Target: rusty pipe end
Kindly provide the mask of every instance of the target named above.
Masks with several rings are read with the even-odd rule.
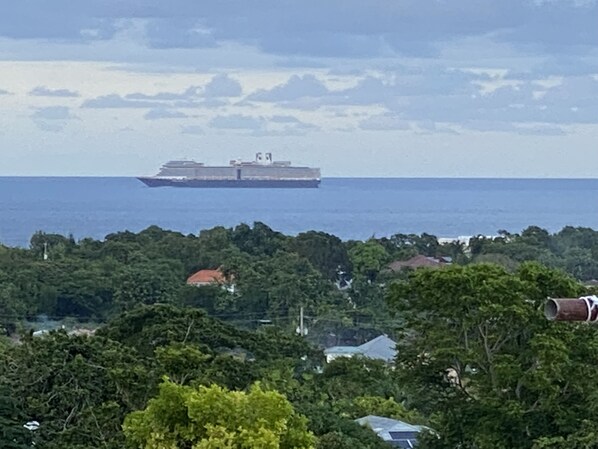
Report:
[[[544,314],[547,319],[551,320],[555,320],[557,316],[559,313],[559,306],[558,302],[551,298],[549,298],[544,307]]]

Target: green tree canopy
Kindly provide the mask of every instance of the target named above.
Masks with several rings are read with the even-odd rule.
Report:
[[[279,393],[272,391],[265,391],[255,384],[248,392],[230,391],[215,385],[208,387],[203,386],[196,389],[175,384],[166,380],[160,387],[159,396],[149,401],[145,410],[131,413],[126,419],[123,428],[127,439],[131,446],[140,449],[154,449],[191,447],[201,449],[309,449],[314,447],[315,438],[307,429],[307,419],[295,412],[292,405]]]
[[[592,399],[598,392],[594,381],[598,378],[598,331],[590,326],[563,324],[546,321],[541,310],[546,297],[572,297],[582,293],[578,284],[566,276],[535,264],[525,263],[513,275],[498,266],[480,264],[436,270],[418,270],[410,275],[409,280],[391,285],[389,299],[402,320],[402,337],[398,338],[397,374],[400,384],[408,390],[411,400],[421,411],[433,417],[431,425],[440,434],[440,439],[432,439],[422,447],[445,447],[530,449],[534,443],[557,437],[566,437],[579,429],[578,424],[583,418],[598,419],[598,407]]]
[[[35,420],[41,424],[35,432],[35,439],[39,446],[49,449],[83,449],[91,447],[102,447],[108,449],[120,449],[124,441],[120,424],[128,412],[143,406],[156,387],[157,380],[151,369],[134,351],[115,342],[98,337],[69,336],[61,330],[41,337],[28,338],[18,345],[7,347],[0,351],[0,394],[0,431],[18,441],[23,441],[22,427],[25,422]],[[1,448],[5,442],[0,440]]]
[[[389,256],[384,247],[372,238],[366,242],[356,242],[349,251],[349,254],[355,273],[370,281],[374,281],[377,275],[384,266],[385,264],[389,262]]]

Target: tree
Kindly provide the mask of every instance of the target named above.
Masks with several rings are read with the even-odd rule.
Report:
[[[306,418],[296,413],[290,403],[280,393],[262,390],[259,385],[254,385],[248,392],[232,391],[217,386],[193,388],[177,385],[167,380],[161,385],[158,397],[151,400],[145,410],[131,413],[125,420],[123,427],[127,439],[131,446],[140,449],[154,449],[192,447],[200,449],[308,449],[313,448],[315,440],[312,434],[308,431]]]
[[[288,237],[279,232],[274,231],[266,225],[260,222],[255,222],[252,228],[246,224],[242,224],[234,228],[231,234],[232,242],[242,251],[252,255],[273,255],[276,251],[284,249]]]
[[[27,418],[24,416],[23,411],[19,409],[16,398],[13,397],[9,388],[5,385],[0,385],[0,440],[4,449],[25,449],[30,447],[31,434],[22,426],[27,422]]]
[[[20,345],[8,347],[0,353],[3,362],[0,367],[0,401],[0,428],[5,435],[10,435],[19,442],[23,440],[22,430],[13,426],[21,426],[28,421],[37,420],[41,425],[34,435],[38,445],[47,449],[82,449],[92,447],[111,449],[121,448],[124,440],[120,425],[126,414],[132,410],[142,407],[156,386],[156,376],[152,373],[151,366],[145,365],[135,352],[116,343],[99,337],[72,337],[61,331],[44,336],[25,339]]]
[[[329,404],[317,404],[306,402],[296,405],[299,411],[309,417],[309,428],[318,438],[317,449],[388,449],[388,444],[381,439],[369,428],[363,427],[354,421],[340,416],[332,408]]]
[[[364,357],[356,356],[354,357],[340,357],[327,364],[322,374],[315,379],[317,383],[316,388],[325,395],[330,402],[346,399],[352,400],[357,397],[362,396],[399,397],[400,393],[398,386],[393,377],[393,369],[380,360],[372,360]]]
[[[114,296],[114,300],[124,311],[135,307],[141,304],[152,304],[158,302],[166,303],[174,301],[179,291],[183,284],[183,269],[180,263],[175,263],[164,259],[153,261],[150,263],[137,263],[122,270],[117,281],[117,286]]]
[[[363,277],[369,281],[373,282],[380,271],[389,260],[389,256],[383,246],[374,240],[369,240],[366,242],[359,242],[352,247],[349,251],[349,253],[354,270],[355,273]]]
[[[208,355],[242,349],[254,355],[257,362],[282,358],[293,358],[297,360],[306,355],[311,355],[313,351],[304,339],[273,330],[268,332],[251,332],[240,329],[209,316],[203,310],[188,308],[178,308],[171,305],[161,304],[139,307],[114,319],[98,331],[97,335],[103,336],[134,348],[144,355],[151,356],[157,348],[171,345],[184,344],[197,345],[202,352]]]
[[[16,326],[15,322],[24,317],[26,310],[26,305],[19,297],[18,290],[14,284],[10,283],[4,274],[0,269],[0,335],[5,335],[10,334],[15,331]]]
[[[346,271],[350,271],[350,260],[346,249],[341,240],[337,237],[323,232],[311,231],[299,234],[291,241],[291,248],[301,256],[305,257],[308,261],[326,277],[331,280],[335,280],[339,269]]]
[[[411,274],[409,280],[391,285],[389,299],[402,321],[402,338],[398,338],[396,371],[400,383],[409,393],[409,399],[425,414],[432,416],[431,426],[441,437],[424,443],[422,447],[461,447],[465,448],[530,449],[535,443],[558,437],[566,438],[578,430],[578,423],[583,419],[598,420],[598,408],[593,399],[598,393],[595,381],[598,377],[598,331],[594,328],[581,325],[563,325],[546,320],[540,312],[546,297],[574,297],[584,292],[573,279],[533,263],[524,263],[513,275],[494,265],[453,266],[442,270],[419,270]]]

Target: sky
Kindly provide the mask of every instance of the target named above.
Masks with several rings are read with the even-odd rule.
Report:
[[[5,3],[0,20],[0,176],[129,176],[154,174],[166,160],[186,158],[211,164],[226,164],[232,158],[252,159],[257,151],[274,153],[274,159],[322,168],[322,177],[531,177],[594,178],[598,172],[598,0],[202,0],[21,0]]]

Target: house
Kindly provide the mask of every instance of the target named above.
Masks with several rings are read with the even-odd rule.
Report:
[[[230,279],[225,276],[220,269],[212,270],[208,269],[204,269],[197,272],[193,274],[187,279],[186,283],[189,285],[198,287],[210,285],[220,285],[227,290],[233,294],[235,290],[234,284],[230,283]]]
[[[324,352],[328,363],[339,357],[352,357],[357,355],[376,360],[381,360],[387,363],[392,363],[396,355],[396,343],[391,339],[385,335],[381,335],[359,346],[336,346],[325,349]]]
[[[354,420],[361,425],[370,427],[379,437],[391,446],[408,449],[416,447],[419,434],[422,430],[427,429],[424,426],[412,425],[399,420],[372,415]]]
[[[394,272],[397,272],[407,268],[411,269],[415,269],[423,267],[441,267],[450,264],[451,261],[450,258],[437,258],[421,255],[417,255],[405,261],[395,261],[388,265],[388,269]]]

